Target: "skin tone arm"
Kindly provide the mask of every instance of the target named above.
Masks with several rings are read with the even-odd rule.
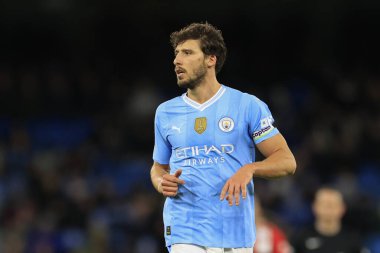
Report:
[[[172,197],[177,195],[178,189],[178,184],[182,184],[181,185],[185,184],[185,180],[179,179],[180,174],[181,175],[182,171],[181,169],[177,170],[173,175],[169,174],[170,169],[168,164],[162,164],[155,162],[154,163],[150,172],[152,182],[155,189],[160,193],[167,197]]]
[[[240,168],[233,176],[228,179],[221,192],[220,200],[226,199],[232,207],[234,200],[236,205],[239,205],[240,201],[240,193],[245,200],[247,193],[247,185],[252,179],[252,177],[258,177],[270,179],[273,178],[279,178],[285,176],[294,174],[296,169],[296,161],[285,140],[281,134],[278,134],[256,145],[258,149],[266,158],[262,161],[247,164]]]

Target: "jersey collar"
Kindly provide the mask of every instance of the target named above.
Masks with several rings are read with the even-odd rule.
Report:
[[[183,101],[192,107],[198,110],[203,111],[214,103],[221,98],[224,93],[226,89],[223,85],[222,85],[216,93],[210,99],[205,102],[201,104],[189,98],[185,92],[182,96]]]

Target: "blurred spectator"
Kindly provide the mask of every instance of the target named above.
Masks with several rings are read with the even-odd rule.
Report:
[[[363,247],[361,239],[359,235],[348,230],[342,226],[342,218],[346,211],[346,206],[341,193],[333,188],[323,187],[316,192],[312,208],[315,218],[315,222],[313,227],[303,232],[296,237],[293,243],[294,247],[296,253],[319,253],[336,252],[355,253],[366,252]]]

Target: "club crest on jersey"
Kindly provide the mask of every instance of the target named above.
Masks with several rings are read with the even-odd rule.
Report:
[[[205,117],[199,117],[201,118],[197,118],[195,119],[194,130],[199,134],[201,134],[206,130],[207,126],[207,118]]]
[[[219,120],[219,128],[224,132],[229,132],[233,130],[234,126],[234,122],[231,118],[227,117],[225,117]]]

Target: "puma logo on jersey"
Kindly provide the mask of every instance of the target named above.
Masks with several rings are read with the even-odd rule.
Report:
[[[179,132],[177,133],[181,133],[181,129],[178,127],[173,125],[171,128],[173,130],[175,130]]]

